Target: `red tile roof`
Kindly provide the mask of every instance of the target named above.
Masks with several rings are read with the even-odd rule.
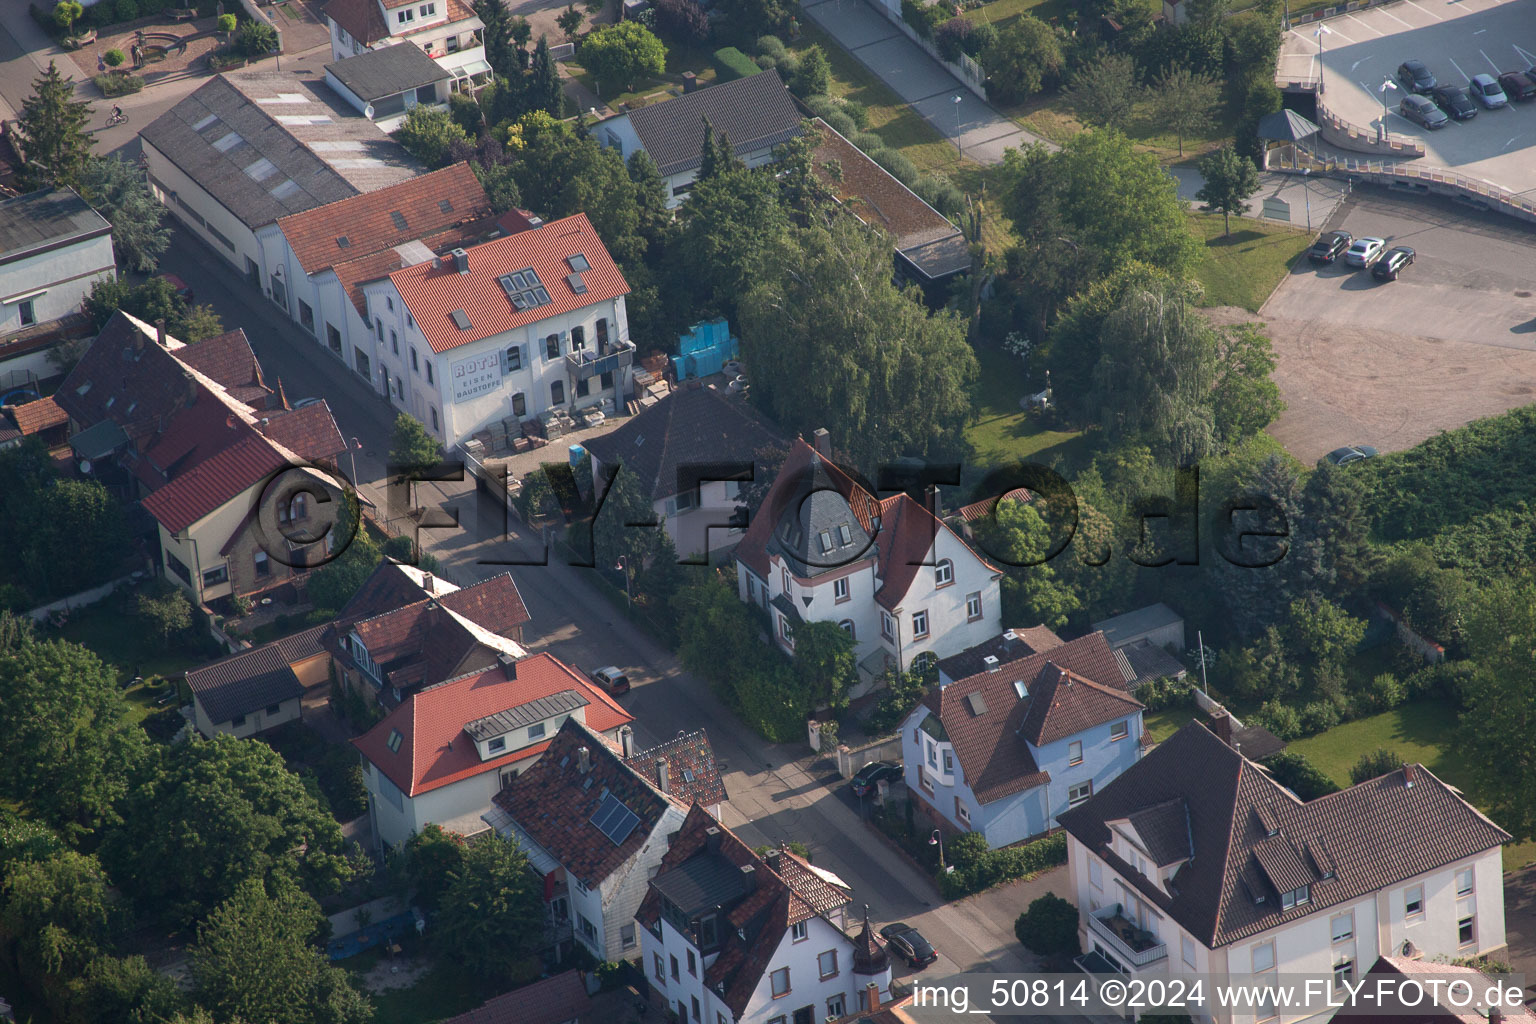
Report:
[[[327,403],[323,401],[295,410],[269,412],[257,425],[261,433],[306,460],[329,460],[346,451],[346,445]]]
[[[442,1024],[561,1024],[574,1018],[581,1024],[589,1024],[591,1001],[580,973],[574,969],[545,979],[493,998],[477,1008],[447,1020]]]
[[[982,804],[1049,782],[1049,774],[1038,767],[1020,731],[1030,725],[1033,741],[1039,746],[1047,724],[1053,737],[1059,724],[1086,722],[1112,704],[1116,716],[1126,715],[1142,705],[1126,697],[1123,703],[1109,693],[1124,680],[1103,634],[1097,632],[1081,638],[930,691],[922,704],[942,722],[971,791]],[[1058,686],[1063,668],[1085,683],[1068,688]],[[1014,683],[1024,682],[1030,694],[1021,700]],[[976,713],[974,696],[979,697],[982,712]],[[1106,685],[1087,685],[1089,679]]]
[[[550,745],[546,742],[516,750],[498,758],[481,761],[474,742],[464,731],[465,724],[571,689],[587,698],[586,723],[593,732],[606,733],[634,720],[632,716],[578,672],[546,652],[516,660],[517,678],[509,681],[499,666],[428,687],[404,702],[352,744],[408,796],[415,796],[540,754]],[[402,735],[398,751],[391,752],[387,741],[395,729]]]
[[[1015,488],[998,497],[989,497],[959,508],[955,512],[966,522],[973,522],[991,516],[996,506],[1003,501],[1015,501],[1027,503],[1033,499],[1033,493],[1024,488]]]
[[[278,219],[277,224],[307,275],[312,274],[354,258],[422,238],[461,223],[487,217],[492,213],[488,198],[468,163],[460,163],[392,185]],[[449,203],[445,211],[440,204]]]
[[[695,802],[711,807],[723,802],[727,797],[720,770],[704,729],[690,733],[681,730],[673,739],[647,750],[637,752],[626,760],[627,764],[654,785],[660,785],[656,763],[665,761],[668,769],[668,796],[686,808]]]
[[[566,719],[538,762],[509,783],[492,800],[571,876],[593,889],[635,856],[664,818],[670,802],[651,781],[627,765],[601,736],[573,719]],[[638,817],[638,823],[622,843],[616,845],[592,821],[607,795],[612,795]],[[588,749],[588,772],[581,773],[579,749]]]
[[[585,214],[579,214],[527,231],[486,242],[468,249],[468,273],[458,273],[449,259],[439,269],[429,262],[398,270],[389,276],[434,352],[443,352],[475,341],[626,295],[630,289]],[[533,267],[552,301],[519,313],[497,279],[502,276]],[[565,260],[578,254],[584,255],[591,268],[581,275],[587,291],[578,295],[566,280],[572,270]],[[468,316],[469,328],[461,331],[450,317],[456,310]]]
[[[69,415],[49,396],[20,405],[8,407],[18,430],[23,435],[31,435],[47,429],[67,424]]]
[[[260,366],[242,328],[187,345],[174,351],[175,357],[181,362],[200,372],[222,386],[238,399],[256,409],[265,409],[265,397],[272,395],[272,390],[266,386]]]
[[[1130,715],[1145,707],[1122,689],[1123,675],[1118,673],[1105,685],[1048,661],[1028,688],[1029,707],[1018,732],[1038,748],[1096,726]]]
[[[367,317],[367,305],[363,285],[386,277],[409,264],[394,246],[335,264],[331,269],[361,317]],[[478,243],[496,230],[495,218],[485,218],[478,221],[436,232],[420,239],[421,245],[435,253],[443,253],[457,247],[467,247]]]
[[[263,438],[252,433],[197,465],[156,490],[143,500],[142,504],[169,533],[176,534],[239,496],[250,487],[287,465],[289,461]]]

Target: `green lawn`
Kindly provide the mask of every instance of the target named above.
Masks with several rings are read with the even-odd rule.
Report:
[[[967,10],[962,16],[974,23],[989,23],[1001,30],[1024,14],[1029,14],[1048,23],[1054,23],[1070,28],[1073,21],[1073,6],[1065,0],[995,0],[995,2]]]
[[[1161,711],[1144,713],[1143,726],[1146,733],[1156,742],[1160,743],[1167,739],[1189,722],[1201,717],[1193,707],[1173,707]]]
[[[412,987],[369,994],[375,1008],[374,1024],[428,1024],[459,1015],[477,1007],[492,997],[506,991],[506,984],[468,976],[461,972],[439,966],[428,971]],[[374,948],[342,961],[338,965],[357,975],[364,974],[380,962],[385,954]]]
[[[976,351],[981,370],[977,420],[965,433],[974,450],[973,465],[982,470],[1012,458],[1032,458],[1043,461],[1054,455],[1063,455],[1069,459],[1082,448],[1081,433],[1073,431],[1057,431],[1044,429],[1020,408],[1019,401],[1032,388],[1024,381],[1020,364],[1006,353],[990,345],[981,345]]]
[[[69,620],[60,632],[62,638],[87,647],[126,677],[140,675],[147,678],[180,676],[188,668],[205,660],[197,655],[187,653],[173,642],[168,646],[147,630],[143,622],[115,598],[109,598],[97,604],[73,611]]]
[[[1192,233],[1205,241],[1206,257],[1194,272],[1205,290],[1203,304],[1209,306],[1235,306],[1256,313],[1289,271],[1290,266],[1310,244],[1310,235],[1296,228],[1271,224],[1254,220],[1234,218],[1231,237],[1224,236],[1222,215],[1191,212],[1189,216]]]
[[[1349,770],[1362,755],[1383,748],[1393,751],[1401,760],[1421,763],[1443,781],[1465,792],[1470,800],[1477,803],[1465,759],[1455,742],[1454,729],[1459,714],[1453,705],[1445,701],[1431,700],[1410,703],[1391,711],[1348,722],[1320,734],[1290,743],[1288,748],[1304,755],[1308,760],[1340,786],[1350,786]],[[1536,861],[1536,842],[1508,845],[1504,850],[1504,865],[1506,872]]]

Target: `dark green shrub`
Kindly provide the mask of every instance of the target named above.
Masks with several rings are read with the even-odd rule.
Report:
[[[114,74],[93,75],[92,81],[105,97],[109,98],[136,93],[142,90],[145,84],[143,78],[129,74]]]
[[[869,126],[868,111],[864,104],[854,100],[844,99],[841,102],[841,109],[849,118],[860,132],[867,131]]]
[[[848,116],[841,111],[834,109],[821,119],[846,138],[856,133],[856,127]]]
[[[910,187],[921,198],[946,218],[957,219],[964,210],[964,194],[946,178],[930,175],[922,175]],[[1142,700],[1141,689],[1138,689],[1137,698]]]
[[[139,7],[136,0],[117,0],[113,6],[113,12],[116,16],[118,21],[131,21],[139,17]]]
[[[811,111],[813,115],[824,120],[832,113],[840,110],[839,104],[828,95],[807,97],[804,102],[806,107]]]
[[[788,51],[785,45],[777,36],[767,35],[758,38],[756,42],[757,52],[761,55],[769,57],[777,61],[783,60]]]
[[[1149,681],[1136,688],[1135,695],[1146,707],[1147,711],[1156,711],[1174,707],[1188,707],[1194,705],[1194,687],[1188,679],[1177,679],[1161,677]]]
[[[126,60],[125,54],[119,49],[114,48],[106,51],[102,56],[102,62],[111,68],[116,68],[122,65]]]
[[[1311,763],[1301,754],[1287,749],[1263,761],[1263,765],[1277,782],[1293,791],[1304,802],[1338,791],[1338,786]]]
[[[872,159],[903,184],[909,185],[917,180],[919,176],[919,171],[909,158],[898,152],[885,148],[870,155]]]
[[[240,53],[248,57],[264,56],[269,54],[278,46],[278,37],[274,28],[267,23],[252,20],[244,22],[239,28],[236,35],[236,47]]]
[[[1016,936],[1025,947],[1043,957],[1075,956],[1082,952],[1078,935],[1079,915],[1074,903],[1049,893],[1034,900],[1026,911],[1017,918],[1015,926]]]
[[[1351,768],[1350,775],[1352,783],[1357,785],[1361,783],[1390,773],[1400,768],[1404,761],[1393,751],[1381,748],[1361,756]]]
[[[760,70],[752,60],[735,47],[726,47],[714,51],[714,63],[718,73],[718,81],[724,82],[755,75]]]

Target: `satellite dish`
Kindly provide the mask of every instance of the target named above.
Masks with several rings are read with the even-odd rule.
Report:
[[[79,470],[82,475],[90,475],[92,471],[92,465],[90,459],[82,459],[79,464]]]

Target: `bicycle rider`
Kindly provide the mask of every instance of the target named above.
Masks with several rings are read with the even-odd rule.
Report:
[[[120,105],[114,105],[111,113],[110,120],[116,122],[124,119],[123,111]]]

